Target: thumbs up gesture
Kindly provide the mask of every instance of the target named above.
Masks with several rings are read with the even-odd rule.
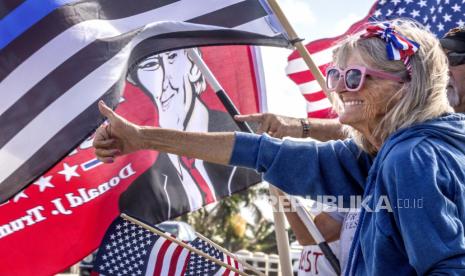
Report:
[[[127,154],[139,150],[143,148],[141,140],[141,127],[130,122],[117,114],[102,101],[99,101],[99,109],[102,115],[108,119],[108,125],[103,125],[97,129],[93,143],[96,155],[99,160],[105,163],[112,163],[117,156]]]

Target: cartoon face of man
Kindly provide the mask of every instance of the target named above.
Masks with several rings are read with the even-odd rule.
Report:
[[[152,95],[158,108],[160,127],[184,130],[184,122],[189,109],[192,104],[193,94],[193,87],[190,76],[193,65],[192,61],[189,59],[185,50],[178,50],[150,56],[138,64],[137,69],[137,79],[141,88]]]

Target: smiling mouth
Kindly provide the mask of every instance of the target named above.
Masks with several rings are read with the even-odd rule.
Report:
[[[353,100],[349,101],[344,101],[344,106],[349,106],[362,105],[363,103],[363,101],[359,100]]]

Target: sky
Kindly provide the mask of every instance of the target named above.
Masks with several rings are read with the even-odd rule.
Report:
[[[297,33],[298,36],[305,39],[304,44],[306,44],[313,40],[340,35],[346,31],[350,25],[365,17],[375,0],[354,0],[350,1],[344,0],[277,0],[286,16]],[[297,87],[285,74],[285,69],[287,62],[287,57],[292,51],[287,49],[268,47],[261,47],[267,92],[268,111],[279,114],[297,117],[306,117],[306,104]]]

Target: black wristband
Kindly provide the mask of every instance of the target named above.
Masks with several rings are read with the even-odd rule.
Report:
[[[307,119],[300,119],[300,122],[302,126],[302,138],[305,138],[309,136],[310,127],[309,123]]]

